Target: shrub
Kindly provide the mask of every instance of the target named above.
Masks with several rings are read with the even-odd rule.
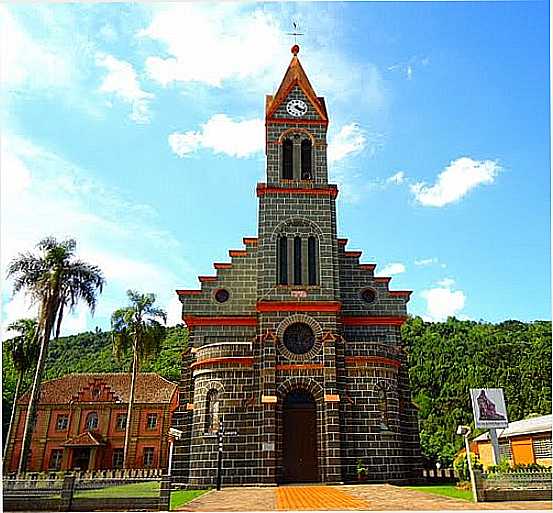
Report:
[[[470,481],[470,477],[467,459],[465,452],[455,459],[454,464],[454,469],[458,476],[460,481]],[[471,453],[470,456],[473,470],[482,470],[483,466],[475,455]]]

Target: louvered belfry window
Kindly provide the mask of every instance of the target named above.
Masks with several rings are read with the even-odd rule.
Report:
[[[294,239],[294,285],[302,285],[302,241],[301,237],[297,236]]]
[[[288,285],[288,237],[283,236],[278,239],[278,254],[279,270],[279,274],[278,283],[281,285]]]
[[[316,253],[316,239],[313,235],[308,238],[308,281],[309,285],[317,285],[317,268],[316,260],[317,262]]]
[[[285,139],[282,146],[282,179],[293,179],[293,143],[291,139]]]
[[[301,143],[301,179],[304,180],[312,179],[312,145],[310,140],[305,139]]]

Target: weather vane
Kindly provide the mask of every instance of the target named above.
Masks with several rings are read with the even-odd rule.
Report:
[[[294,36],[294,43],[297,44],[297,36],[301,36],[304,35],[303,33],[299,32],[299,26],[296,22],[292,22],[293,28],[293,32],[289,33],[286,34]]]

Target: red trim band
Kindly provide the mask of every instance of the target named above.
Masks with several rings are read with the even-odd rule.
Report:
[[[336,301],[318,302],[268,301],[257,301],[257,312],[278,312],[283,311],[306,312],[338,313],[341,309],[341,303]]]
[[[272,124],[283,124],[306,125],[322,125],[327,126],[329,121],[325,120],[312,120],[304,119],[300,121],[296,118],[278,118],[270,117],[271,113],[266,120],[265,126]]]
[[[362,253],[362,251],[345,251],[344,254],[346,257],[350,257],[357,258],[361,257]]]
[[[243,238],[243,242],[245,245],[252,244],[257,244],[258,240],[258,238],[256,237],[245,237]]]
[[[252,367],[255,360],[251,357],[220,357],[218,358],[212,358],[195,362],[190,365],[190,368],[195,368],[208,366],[222,364],[226,364],[231,363],[239,366]]]
[[[256,190],[257,196],[260,197],[268,193],[283,194],[301,194],[313,196],[330,196],[328,197],[336,198],[338,194],[338,190],[337,186],[332,184],[327,187],[329,188],[291,188],[268,186],[264,183],[258,183]]]
[[[382,325],[395,326],[400,326],[407,320],[407,316],[343,316],[341,319],[343,325],[350,326]]]
[[[377,365],[388,365],[398,368],[402,365],[400,361],[388,358],[375,356],[349,356],[345,358],[345,363],[354,366]]]
[[[216,317],[204,317],[189,315],[182,318],[188,327],[201,326],[257,326],[257,318],[252,316]]]
[[[392,278],[390,277],[375,277],[374,279],[376,283],[382,283],[388,285]]]
[[[348,239],[346,238],[338,238],[337,241],[339,245],[346,246],[348,242]]]

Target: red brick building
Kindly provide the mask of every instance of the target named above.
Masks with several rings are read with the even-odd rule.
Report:
[[[28,470],[35,471],[78,469],[89,470],[118,468],[122,466],[126,419],[131,376],[126,373],[107,373],[89,374],[69,374],[61,378],[47,381],[42,384],[41,395],[31,447]],[[165,468],[168,463],[168,430],[171,424],[171,416],[178,403],[177,385],[153,373],[139,373],[137,380],[131,430],[129,459],[131,468]],[[15,420],[16,424],[6,455],[6,471],[16,471],[20,456],[29,392],[18,400]]]

